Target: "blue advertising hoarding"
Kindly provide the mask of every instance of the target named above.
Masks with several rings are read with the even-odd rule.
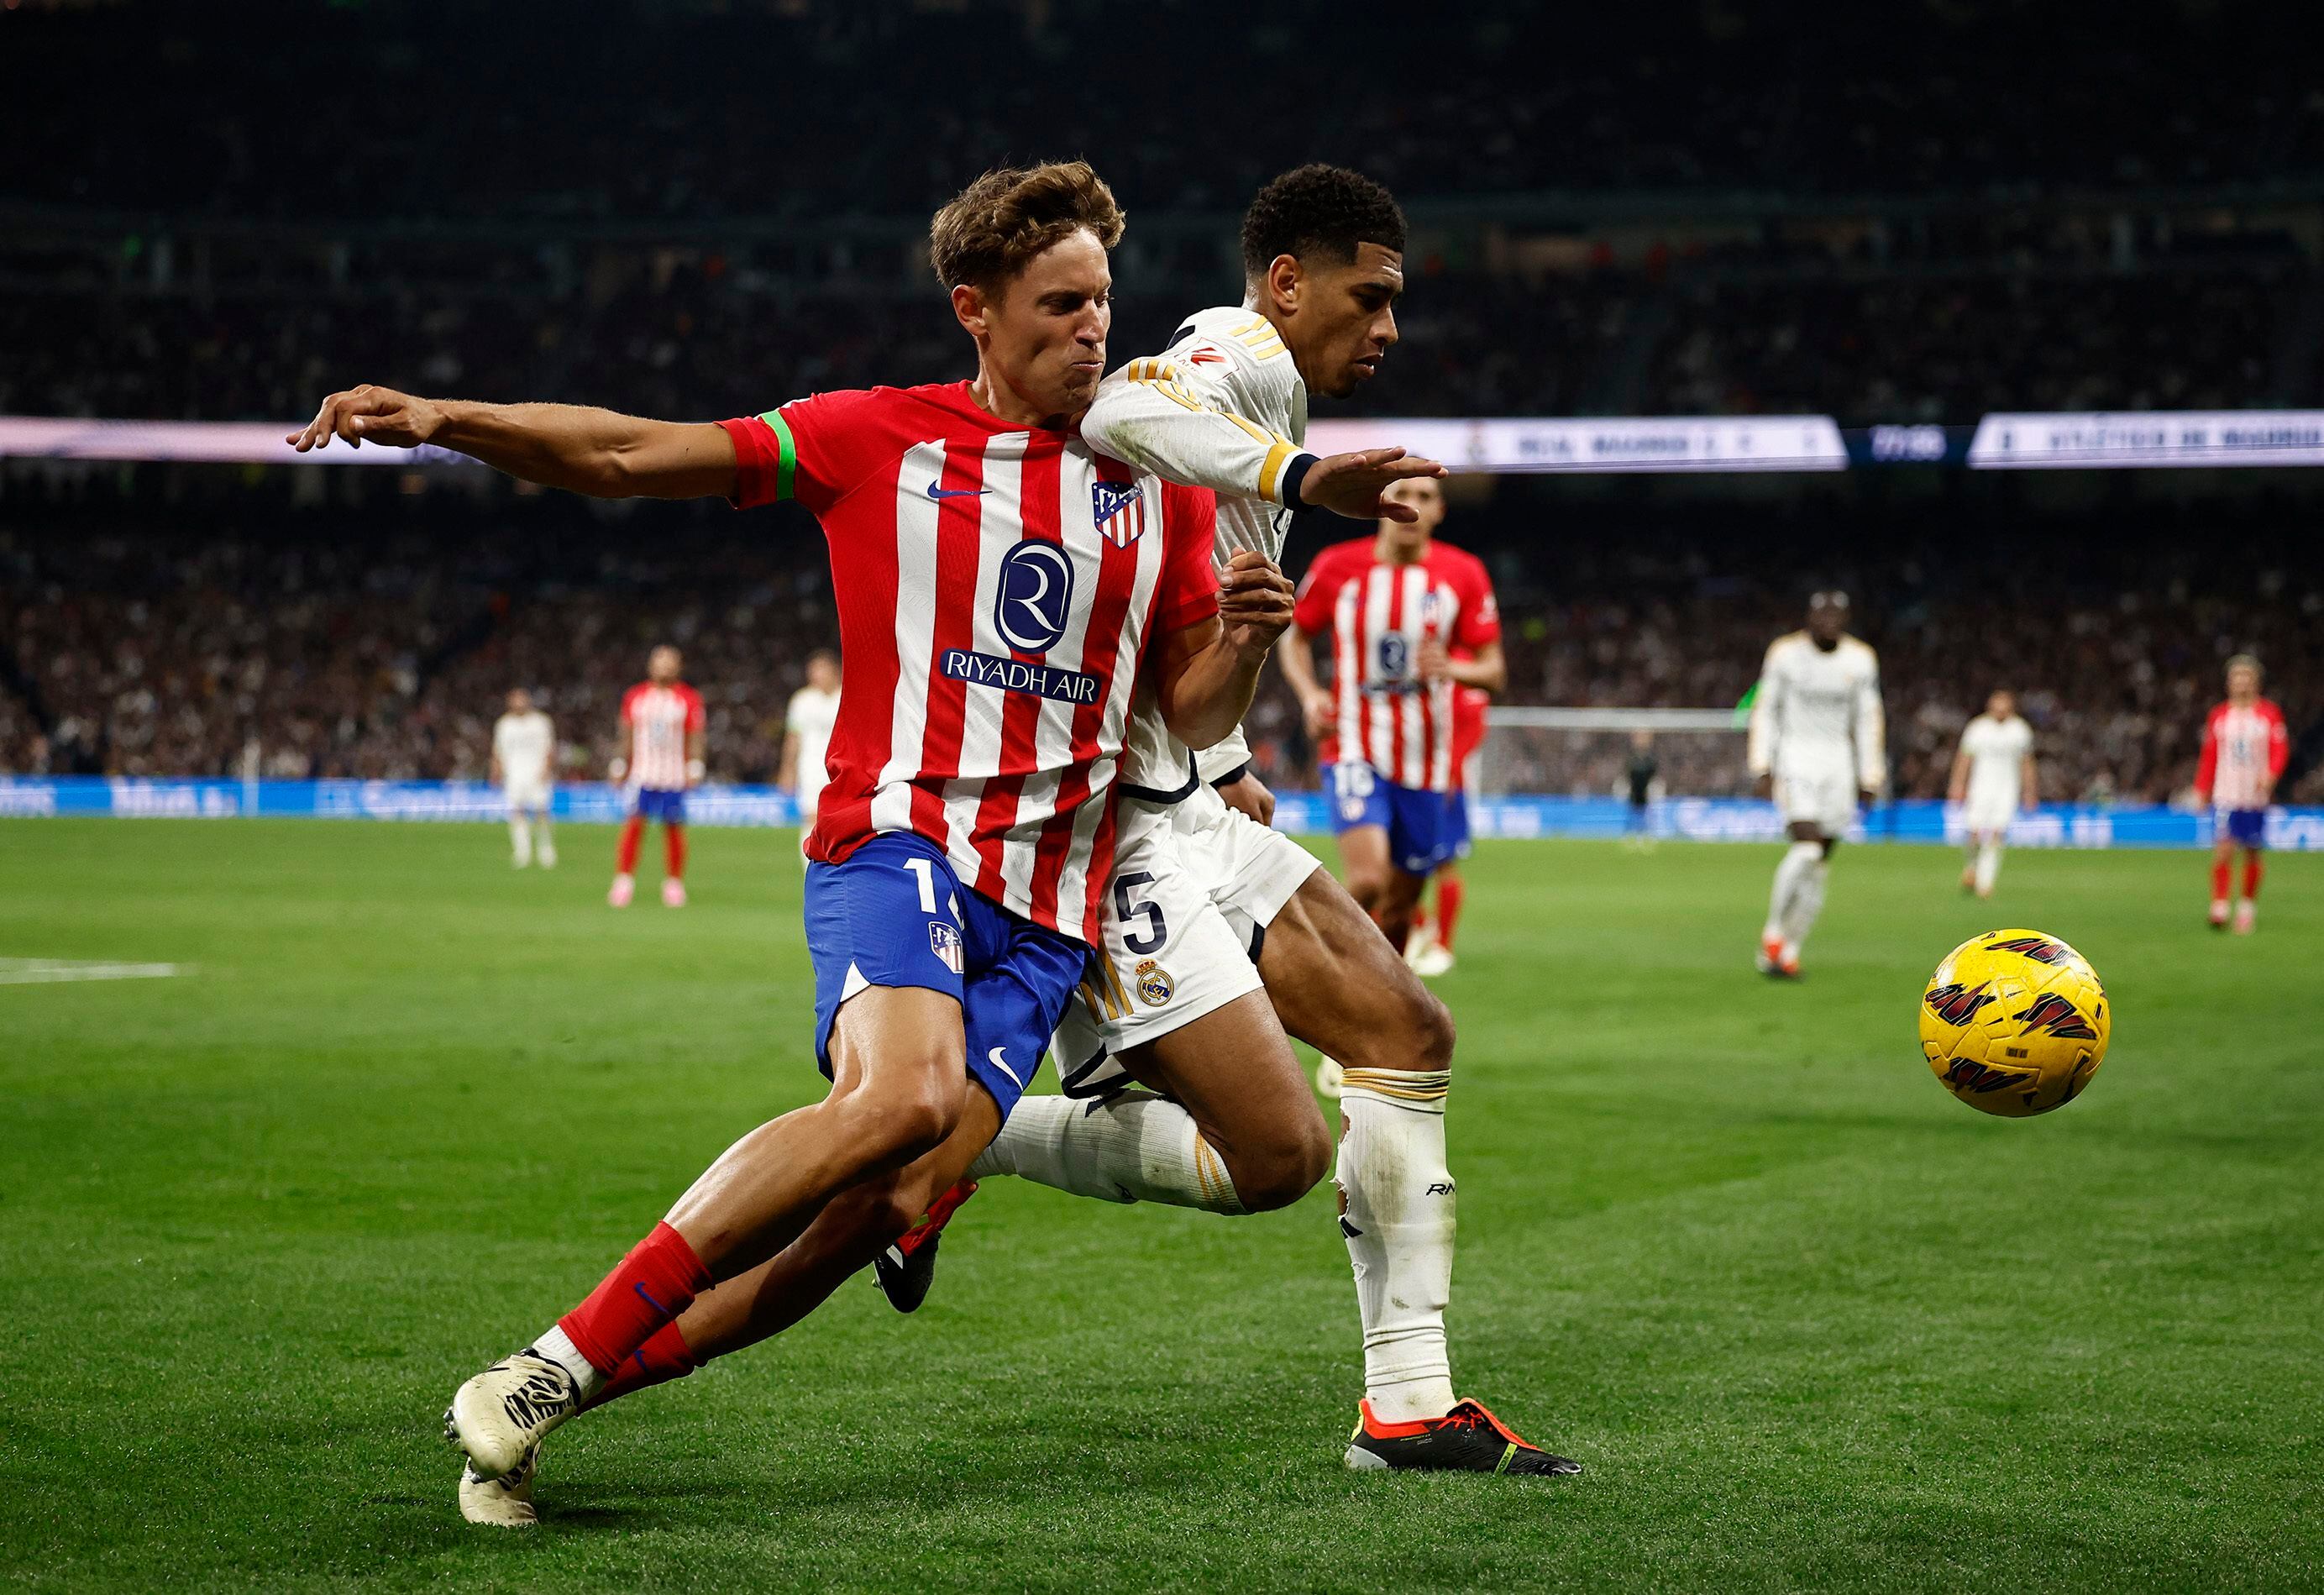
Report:
[[[284,817],[476,823],[499,820],[505,811],[498,790],[482,783],[334,780],[307,781],[0,776],[0,817],[92,816],[191,818]],[[2215,834],[2213,816],[2161,806],[2097,807],[2047,806],[2013,823],[2012,844],[2034,847],[2209,847]],[[1628,805],[1613,798],[1510,796],[1472,802],[1472,828],[1480,838],[1618,837],[1631,825]],[[1672,840],[1773,842],[1784,832],[1775,806],[1748,798],[1682,798],[1655,802],[1646,813],[1648,834]],[[1959,844],[1961,834],[1958,809],[1935,800],[1899,800],[1867,811],[1849,835],[1856,842],[1923,844]],[[779,826],[797,824],[797,808],[788,795],[773,788],[711,786],[688,795],[688,816],[694,824],[721,826]],[[595,783],[558,787],[552,811],[559,820],[615,822],[627,811],[622,789]],[[2267,823],[2267,845],[2285,851],[2324,851],[2324,807],[2272,809]],[[1322,834],[1332,829],[1329,799],[1322,793],[1281,793],[1276,825],[1295,835]]]

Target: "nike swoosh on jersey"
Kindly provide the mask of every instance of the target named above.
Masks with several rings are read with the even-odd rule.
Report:
[[[984,487],[965,489],[945,490],[940,488],[936,481],[931,481],[925,491],[933,501],[959,496],[976,496],[990,493],[991,489]]]

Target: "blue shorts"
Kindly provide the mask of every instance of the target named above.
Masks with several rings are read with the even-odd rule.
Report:
[[[2264,848],[2266,811],[2258,807],[2225,810],[2224,818],[2226,833],[2237,846],[2258,851]]]
[[[1335,831],[1341,833],[1368,825],[1379,825],[1388,831],[1391,862],[1406,873],[1425,876],[1464,848],[1469,836],[1465,806],[1459,807],[1457,819],[1447,794],[1406,788],[1380,775],[1365,762],[1342,761],[1333,770]]]
[[[1463,790],[1456,789],[1444,795],[1446,809],[1444,835],[1450,845],[1449,859],[1465,859],[1471,856],[1472,849],[1468,794]]]
[[[686,792],[682,789],[641,788],[634,793],[633,813],[648,820],[659,820],[667,825],[678,825],[686,822]]]
[[[810,862],[805,887],[806,929],[816,980],[816,1050],[824,1074],[833,1074],[827,1044],[841,1003],[868,987],[916,987],[947,993],[961,1003],[969,1075],[991,1093],[1004,1120],[1031,1082],[1070,1000],[1086,975],[1089,950],[1084,943],[1031,923],[962,886],[944,853],[918,835],[896,832],[873,837],[840,863]]]

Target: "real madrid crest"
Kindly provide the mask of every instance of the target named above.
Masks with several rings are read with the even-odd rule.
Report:
[[[1153,959],[1144,959],[1137,964],[1134,973],[1134,984],[1139,999],[1149,1006],[1159,1008],[1167,1004],[1174,997],[1175,988],[1171,976]]]

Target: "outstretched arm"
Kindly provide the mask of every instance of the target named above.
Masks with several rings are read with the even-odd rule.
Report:
[[[1219,614],[1162,637],[1156,668],[1158,705],[1168,730],[1190,749],[1202,751],[1237,730],[1253,698],[1261,666],[1277,638],[1289,623],[1292,611],[1292,585],[1270,561],[1247,549],[1235,554],[1220,577]]]
[[[429,444],[471,456],[522,480],[600,498],[652,498],[735,497],[738,478],[734,444],[725,430],[715,423],[678,423],[632,417],[601,409],[544,403],[492,404],[454,400],[429,400],[369,384],[327,397],[311,423],[286,439],[300,453],[327,447],[334,436],[356,447],[365,441],[406,447]]]
[[[1165,479],[1291,507],[1314,506],[1357,519],[1415,520],[1416,511],[1381,500],[1382,489],[1409,476],[1443,477],[1446,469],[1435,461],[1407,456],[1402,448],[1384,448],[1318,457],[1240,412],[1246,406],[1230,384],[1209,380],[1190,367],[1159,358],[1135,361],[1104,383],[1080,430],[1092,447]]]

